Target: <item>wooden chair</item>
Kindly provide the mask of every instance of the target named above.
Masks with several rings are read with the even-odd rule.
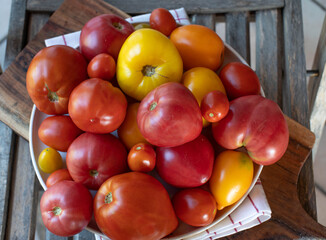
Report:
[[[143,14],[159,7],[170,9],[185,7],[193,23],[202,24],[214,29],[218,20],[226,23],[226,41],[250,63],[250,43],[249,22],[256,22],[256,71],[260,79],[267,98],[276,101],[287,116],[288,123],[293,131],[288,151],[279,163],[264,168],[261,179],[273,212],[272,219],[258,227],[233,235],[228,238],[241,239],[273,238],[326,237],[326,228],[316,222],[316,211],[311,152],[315,136],[309,131],[311,106],[312,95],[308,93],[306,85],[306,69],[303,45],[303,31],[301,11],[301,1],[293,0],[240,0],[209,0],[205,1],[183,0],[177,1],[167,0],[163,1],[105,0],[110,4],[131,15]],[[52,27],[58,24],[56,15],[51,16],[64,1],[38,0],[16,0],[12,2],[10,25],[4,69],[8,69],[0,77],[0,134],[2,138],[0,142],[0,184],[0,233],[1,239],[35,239],[36,219],[39,201],[42,191],[33,169],[30,157],[28,143],[28,124],[32,104],[26,93],[24,82],[19,76],[20,72],[26,71],[28,66],[27,62],[32,58],[36,48],[40,49],[43,45],[38,45],[31,39],[41,39],[49,35]],[[75,12],[82,4],[91,5],[91,14],[103,13],[107,7],[104,3],[87,0],[66,0],[60,10]],[[82,11],[78,16],[60,20],[58,35],[80,29],[82,25]],[[48,232],[43,236],[47,239],[94,239],[94,235],[85,231],[71,238],[60,238]],[[36,35],[46,23],[49,30]],[[316,93],[325,80],[318,84],[312,87]],[[320,62],[325,63],[325,57]],[[322,47],[324,54],[326,47]],[[19,54],[23,50],[25,55]]]

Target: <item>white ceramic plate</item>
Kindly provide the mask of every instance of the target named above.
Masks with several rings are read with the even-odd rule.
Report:
[[[38,137],[38,129],[43,120],[49,116],[39,111],[34,104],[30,119],[29,136],[30,142],[29,142],[31,157],[34,169],[38,179],[44,190],[48,189],[47,188],[45,182],[49,175],[42,172],[39,168],[37,162],[38,157],[42,150],[47,147],[47,146],[42,143]],[[183,238],[190,237],[195,234],[202,232],[223,220],[226,217],[236,209],[242,202],[244,200],[255,184],[262,170],[263,166],[261,165],[254,164],[254,175],[252,183],[249,189],[245,195],[238,201],[232,205],[223,209],[222,211],[218,211],[214,221],[210,225],[203,227],[193,227],[185,224],[181,222],[176,230],[172,234],[164,239],[178,239]],[[225,55],[223,65],[220,69],[225,65],[230,62],[241,62],[248,65],[242,57],[231,47],[225,43]],[[93,218],[87,229],[92,232],[105,237],[98,229]],[[60,153],[65,161],[66,153],[64,152],[60,152]],[[116,131],[112,133],[117,137]],[[96,191],[92,191],[93,196]],[[172,192],[174,190],[168,189]],[[263,96],[264,94],[262,89]]]

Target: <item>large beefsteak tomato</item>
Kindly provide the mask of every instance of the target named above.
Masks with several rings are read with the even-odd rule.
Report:
[[[178,225],[178,221],[172,206],[168,193],[162,184],[158,180],[151,176],[144,173],[134,172],[130,172],[111,177],[100,187],[94,199],[94,214],[96,222],[102,232],[112,239],[119,240],[134,239],[151,240],[160,239],[174,231]]]

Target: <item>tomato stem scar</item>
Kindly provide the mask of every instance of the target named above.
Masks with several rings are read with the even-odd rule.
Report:
[[[123,29],[123,25],[118,22],[113,22],[112,25],[117,29],[122,30]]]
[[[209,113],[209,117],[214,117],[214,113]]]
[[[109,204],[113,201],[112,192],[109,192],[105,197],[104,203],[105,202],[107,204]]]
[[[136,147],[136,150],[141,150],[142,148],[143,147],[140,146]]]
[[[55,215],[57,216],[61,214],[62,210],[61,208],[56,206],[56,207],[53,208],[52,211],[54,214]]]
[[[150,105],[149,110],[151,111],[155,109],[157,105],[157,102],[152,102]]]
[[[90,172],[89,172],[92,177],[94,177],[98,176],[98,171],[96,170],[90,170]]]
[[[155,69],[157,68],[149,65],[145,65],[142,70],[142,74],[145,76],[150,77],[155,74]]]

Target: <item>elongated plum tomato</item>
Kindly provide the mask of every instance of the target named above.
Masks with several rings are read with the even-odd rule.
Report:
[[[206,94],[203,98],[201,104],[201,108],[202,116],[209,122],[217,122],[226,116],[229,110],[229,101],[226,95],[219,91],[215,90]]]
[[[101,231],[111,239],[119,240],[134,239],[151,240],[160,239],[173,232],[179,224],[173,208],[168,192],[158,180],[148,174],[137,172],[129,172],[123,174],[115,175],[104,182],[96,194],[94,201],[94,214],[96,222]]]
[[[176,22],[173,16],[167,9],[163,8],[157,8],[152,11],[150,16],[150,20],[149,20],[151,28],[152,28],[159,31],[164,34],[164,35],[169,36],[171,33],[177,26]]]
[[[103,134],[112,132],[120,126],[125,118],[127,106],[127,101],[125,96],[120,89],[113,86],[110,82],[97,78],[93,78],[84,81],[74,89],[70,96],[68,109],[70,117],[76,125],[78,127],[84,131]]]
[[[87,78],[87,63],[81,53],[71,47],[60,45],[53,46],[44,48],[37,53],[32,60],[28,68],[26,76],[26,85],[28,93],[33,102],[40,111],[50,115],[64,114],[68,113],[68,103],[69,97],[72,91],[76,86]]]
[[[93,211],[93,201],[92,196],[88,189],[81,184],[73,181],[64,180],[57,183],[46,190],[42,196],[40,203],[41,214],[44,224],[49,231],[59,236],[72,236],[82,231],[87,226],[91,219]]]
[[[220,210],[234,203],[240,199],[247,191],[252,183],[253,175],[253,163],[248,154],[241,152],[228,150],[219,154],[216,159],[214,163],[214,167],[212,175],[209,181],[210,191],[214,196],[216,200],[217,204],[217,209]]]
[[[194,96],[186,87],[179,83],[166,83],[156,88],[147,95],[142,101],[139,107],[137,117],[137,121],[140,131],[147,141],[155,146],[170,147],[177,146],[193,140],[198,137],[202,129],[202,119],[199,106]]]
[[[52,148],[45,148],[40,154],[38,158],[38,165],[41,170],[46,173],[51,173],[63,167],[63,160],[59,152],[56,150]]]

